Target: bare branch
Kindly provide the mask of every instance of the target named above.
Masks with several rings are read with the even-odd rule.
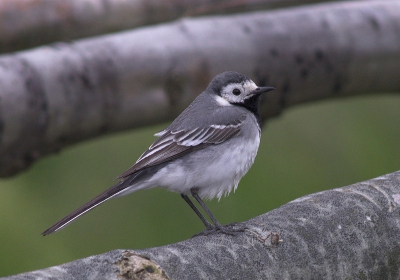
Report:
[[[202,237],[197,237],[175,244],[142,250],[117,250],[54,267],[4,278],[10,280],[39,279],[361,279],[398,279],[400,274],[400,190],[400,171],[345,187],[306,196],[295,200],[272,211],[243,223],[249,228],[245,233],[234,236],[220,234]]]
[[[151,1],[147,0],[104,0],[100,1],[96,0],[1,0],[0,5],[0,24],[1,28],[0,37],[0,52],[9,52],[45,44],[57,41],[64,41],[118,31],[162,22],[176,19],[182,16],[207,14],[224,12],[229,13],[241,11],[252,11],[258,9],[276,8],[284,6],[305,4],[311,2],[322,2],[317,0],[309,0],[305,1],[293,0],[204,0],[200,1],[196,0]]]
[[[240,71],[252,78],[257,84],[274,86],[278,89],[263,101],[262,112],[265,118],[274,116],[288,106],[319,99],[361,94],[398,92],[400,88],[400,13],[400,1],[361,1],[319,5],[269,12],[182,20],[169,24],[139,29],[134,31],[88,39],[69,44],[58,44],[0,57],[0,83],[1,87],[0,120],[0,176],[9,176],[27,168],[32,162],[69,144],[104,134],[170,120],[185,108],[205,87],[216,74],[228,70]]]

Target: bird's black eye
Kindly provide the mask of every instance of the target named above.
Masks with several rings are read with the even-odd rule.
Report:
[[[239,89],[235,88],[236,89],[233,89],[232,93],[237,96],[241,94],[241,91]]]

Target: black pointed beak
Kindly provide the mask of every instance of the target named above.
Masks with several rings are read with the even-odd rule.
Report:
[[[253,92],[254,94],[258,94],[258,95],[271,91],[276,89],[273,87],[260,87],[256,88]]]

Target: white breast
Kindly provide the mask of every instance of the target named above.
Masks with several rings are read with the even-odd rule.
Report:
[[[242,138],[240,142],[235,138],[229,140],[220,145],[210,146],[205,149],[196,152],[191,155],[189,160],[186,158],[179,159],[162,169],[153,176],[151,181],[157,181],[158,186],[166,188],[170,190],[189,195],[191,188],[195,187],[199,188],[199,194],[202,198],[209,199],[216,197],[219,199],[225,194],[226,195],[237,188],[239,181],[248,171],[253,163],[257,153],[260,141],[260,134],[258,133],[246,141]]]

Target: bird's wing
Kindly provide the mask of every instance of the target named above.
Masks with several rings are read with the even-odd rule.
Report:
[[[152,144],[147,151],[143,153],[134,165],[125,172],[116,178],[119,179],[125,179],[134,173],[143,169],[149,167],[164,163],[183,156],[193,151],[199,150],[211,145],[221,143],[240,133],[241,127],[245,118],[244,114],[238,119],[228,124],[222,125],[211,125],[204,127],[199,127],[187,130],[183,129],[170,131],[166,130],[162,131],[162,134],[157,134],[162,136]]]

